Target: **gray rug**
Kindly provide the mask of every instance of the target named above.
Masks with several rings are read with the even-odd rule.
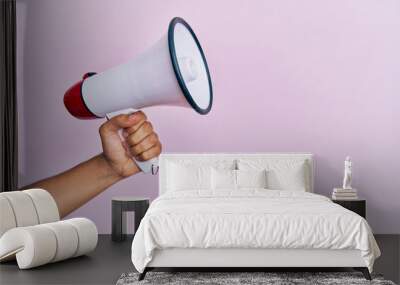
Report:
[[[317,272],[319,273],[306,272],[231,272],[148,272],[144,280],[138,282],[138,273],[134,273],[122,274],[116,285],[129,285],[138,284],[142,285],[149,284],[155,284],[159,285],[168,284],[174,285],[195,284],[231,285],[236,284],[259,284],[276,285],[280,284],[284,285],[311,284],[327,284],[331,285],[362,284],[396,285],[392,281],[384,280],[381,275],[372,275],[373,281],[366,280],[360,272]]]

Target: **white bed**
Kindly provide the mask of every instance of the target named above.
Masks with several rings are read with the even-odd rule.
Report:
[[[368,279],[374,260],[379,256],[380,252],[367,222],[361,217],[332,202],[327,198],[313,193],[314,163],[311,154],[289,154],[163,154],[160,158],[159,188],[160,196],[153,202],[137,230],[132,246],[132,261],[137,270],[142,273],[141,279],[149,268],[160,267],[306,267],[352,267],[361,269]],[[216,174],[209,175],[207,170],[211,167],[216,172],[229,173],[237,169],[244,174],[266,169],[268,185],[263,188],[236,187],[216,188],[215,180]],[[187,169],[200,168],[192,178]],[[235,182],[239,183],[237,175]]]

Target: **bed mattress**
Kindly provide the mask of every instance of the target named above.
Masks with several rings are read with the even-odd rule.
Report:
[[[154,201],[143,219],[137,231],[132,244],[132,261],[137,271],[142,272],[154,256],[155,250],[177,248],[182,249],[189,248],[193,249],[224,248],[268,249],[306,249],[359,250],[366,266],[372,271],[374,260],[379,256],[380,252],[368,223],[360,216],[334,203],[329,199],[320,195],[297,191],[285,191],[258,189],[244,189],[233,191],[227,190],[210,191],[192,190],[165,193]]]

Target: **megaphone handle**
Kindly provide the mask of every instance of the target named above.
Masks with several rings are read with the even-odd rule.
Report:
[[[145,173],[151,173],[154,175],[158,173],[159,166],[158,165],[158,159],[157,157],[146,161],[139,161],[132,157],[132,158],[140,169]],[[114,117],[121,114],[126,114],[128,115],[138,111],[132,108],[128,108],[110,113],[107,114],[106,117],[109,121],[112,117]],[[123,136],[120,136],[122,141],[123,140]]]

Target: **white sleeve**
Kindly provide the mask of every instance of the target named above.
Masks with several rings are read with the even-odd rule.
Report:
[[[17,262],[20,269],[26,269],[42,265],[51,262],[55,255],[57,248],[57,241],[53,232],[50,229],[37,224],[36,226],[22,227],[15,228],[8,231],[0,238],[0,261],[8,259],[14,255],[16,255]]]
[[[91,221],[84,218],[76,218],[68,220],[32,226],[14,228],[6,232],[0,239],[0,261],[7,260],[15,255],[20,269],[26,269],[36,267],[47,263],[54,262],[85,254],[95,249],[98,239],[96,225]]]
[[[35,208],[34,204],[30,196],[22,191],[13,191],[11,192],[2,192],[1,195],[6,198],[9,202],[15,216],[16,224],[17,228],[18,227],[30,226],[39,224],[38,215]]]
[[[16,221],[13,210],[8,199],[1,195],[0,196],[0,238],[8,230],[16,227]]]
[[[24,190],[23,192],[29,195],[33,202],[39,219],[39,224],[41,224],[58,221],[60,220],[58,208],[55,201],[49,192],[45,190],[41,189],[30,189],[28,190]]]
[[[15,227],[29,226],[57,221],[60,219],[57,205],[50,193],[42,189],[28,189],[30,190],[5,192],[0,193],[0,237],[8,230]]]
[[[78,234],[79,241],[78,248],[74,256],[74,257],[82,255],[94,250],[97,244],[98,240],[98,234],[97,229],[95,225],[91,220],[84,218],[72,218],[74,219],[65,220],[65,222],[71,224],[76,230]]]
[[[56,237],[57,243],[57,250],[55,255],[51,262],[56,262],[62,260],[67,259],[74,256],[78,248],[78,243],[79,239],[78,234],[74,227],[68,223],[64,221],[60,221],[52,223],[43,224],[44,227],[47,227],[52,230]]]

